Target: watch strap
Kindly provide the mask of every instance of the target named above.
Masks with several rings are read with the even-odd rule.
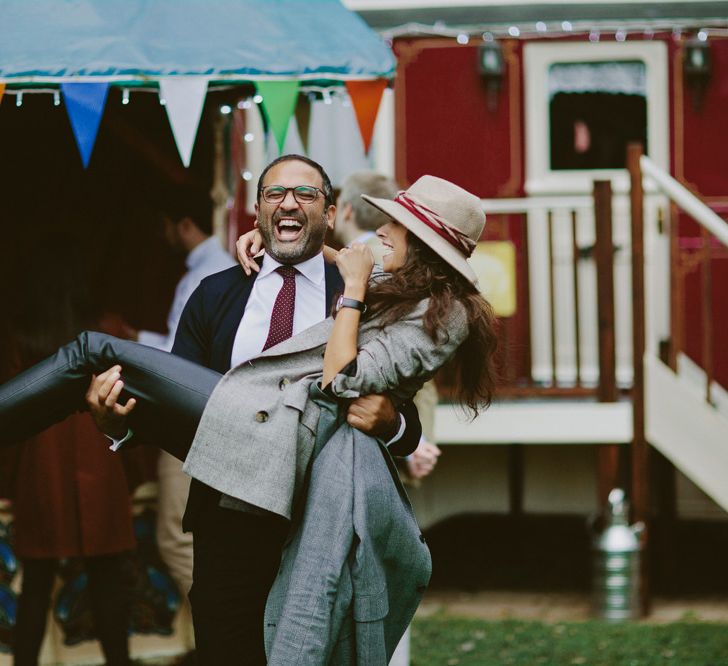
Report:
[[[344,307],[352,308],[358,310],[362,313],[366,312],[367,307],[365,303],[358,300],[345,297],[341,297],[339,300],[337,309],[340,309]]]

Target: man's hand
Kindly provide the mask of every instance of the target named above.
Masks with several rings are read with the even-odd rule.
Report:
[[[407,460],[407,470],[410,477],[414,479],[421,479],[429,475],[437,464],[438,458],[441,454],[441,450],[435,445],[430,443],[423,439],[415,450]]]
[[[85,396],[88,407],[98,429],[105,434],[115,439],[121,439],[126,436],[128,430],[126,418],[136,405],[136,400],[130,397],[125,406],[117,402],[124,385],[120,378],[121,366],[117,365],[99,375],[93,377]]]
[[[347,415],[347,422],[353,427],[371,436],[381,439],[386,442],[390,440],[398,433],[400,425],[400,417],[391,400],[388,396],[380,394],[372,394],[356,399],[350,404]]]

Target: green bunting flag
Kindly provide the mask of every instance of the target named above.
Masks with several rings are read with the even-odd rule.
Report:
[[[280,152],[282,152],[290,120],[294,112],[298,96],[299,80],[285,80],[283,81],[259,81],[255,83],[257,91],[263,97],[262,107],[271,130],[274,134]]]

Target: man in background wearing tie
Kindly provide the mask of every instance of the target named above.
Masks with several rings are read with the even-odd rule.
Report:
[[[248,277],[239,265],[205,279],[191,296],[181,318],[172,352],[222,373],[326,318],[335,295],[344,288],[336,267],[324,262],[322,250],[327,230],[332,228],[336,214],[330,180],[321,166],[303,156],[285,155],[267,166],[259,179],[255,218],[266,250],[258,271]],[[193,479],[183,525],[194,534],[194,572],[190,596],[199,664],[210,665],[266,664],[263,643],[263,614],[266,598],[280,562],[281,550],[289,525],[283,518],[253,507]],[[398,414],[388,396],[365,396],[351,403],[347,417],[349,424],[387,443],[393,455],[407,455],[416,447],[421,431],[414,404],[407,403]],[[105,404],[105,396],[95,394],[89,404],[103,404],[104,413],[96,419],[102,429],[109,433],[108,420],[114,407]],[[118,421],[111,428],[118,433],[123,430]]]

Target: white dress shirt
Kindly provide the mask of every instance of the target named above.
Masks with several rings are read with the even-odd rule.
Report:
[[[164,334],[150,331],[138,331],[138,342],[167,351],[172,349],[177,328],[185,305],[190,296],[203,278],[231,267],[236,264],[229,253],[225,251],[216,237],[210,237],[195,247],[186,258],[187,271],[177,284],[173,302],[168,315],[167,321],[168,333]]]
[[[276,270],[281,264],[268,254],[264,254],[261,269],[255,281],[235,337],[231,358],[231,366],[234,367],[259,355],[262,351],[268,336],[273,308],[277,296],[283,284],[283,278]],[[294,266],[298,271],[295,277],[296,289],[293,329],[293,336],[324,320],[327,316],[325,273],[323,253],[319,254]]]

